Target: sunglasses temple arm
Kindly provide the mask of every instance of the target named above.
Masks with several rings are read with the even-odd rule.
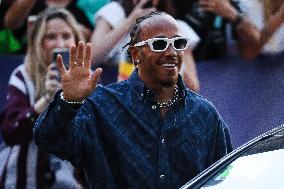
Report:
[[[146,41],[142,41],[137,43],[133,46],[137,47],[145,45],[147,42]]]

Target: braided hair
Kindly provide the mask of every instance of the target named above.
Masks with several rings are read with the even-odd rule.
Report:
[[[131,38],[130,42],[128,42],[125,46],[125,47],[129,45],[129,46],[133,46],[134,45],[139,41],[139,37],[141,30],[141,23],[147,19],[158,15],[164,15],[167,13],[163,12],[152,12],[149,14],[144,16],[137,19],[136,18],[136,22],[133,27],[131,31],[130,32],[130,38]],[[129,61],[132,61],[132,57],[129,49],[128,47],[128,51],[127,51],[129,59],[131,60]]]

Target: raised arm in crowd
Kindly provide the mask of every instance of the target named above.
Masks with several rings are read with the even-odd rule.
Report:
[[[253,2],[247,2],[242,0],[239,0],[239,4],[241,12],[238,11],[231,5],[229,0],[200,0],[201,5],[205,11],[211,12],[224,17],[236,25],[237,41],[239,47],[240,55],[246,59],[250,59],[254,58],[259,55],[262,51],[264,47],[280,28],[283,24],[284,20],[284,0],[268,0]],[[263,20],[265,23],[259,23],[258,20]],[[253,12],[258,12],[261,14],[250,14]],[[251,3],[254,5],[250,7]]]

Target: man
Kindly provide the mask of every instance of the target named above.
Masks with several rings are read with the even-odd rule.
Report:
[[[138,19],[130,34],[131,39],[129,50],[131,59],[137,67],[129,79],[125,81],[104,87],[95,85],[102,70],[98,68],[92,75],[90,70],[91,54],[91,47],[88,43],[84,54],[84,43],[79,43],[78,48],[71,47],[70,70],[66,71],[62,62],[62,58],[58,55],[58,66],[62,76],[62,91],[57,94],[54,100],[36,123],[34,131],[36,144],[41,148],[71,162],[75,166],[85,168],[91,188],[178,188],[227,153],[232,150],[228,129],[212,104],[202,97],[185,88],[183,81],[178,74],[182,64],[183,52],[190,45],[190,39],[181,37],[175,19],[166,13],[156,12]]]

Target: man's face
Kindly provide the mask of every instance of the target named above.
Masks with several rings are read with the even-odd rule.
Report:
[[[178,78],[178,74],[180,70],[182,63],[183,55],[183,51],[175,51],[170,43],[168,47],[165,51],[161,52],[153,52],[150,48],[148,44],[146,44],[140,47],[136,47],[136,53],[134,58],[139,59],[138,67],[138,71],[140,78],[144,81],[146,85],[155,87],[156,86],[168,87],[176,84]],[[139,37],[139,41],[142,41],[153,38],[169,38],[169,39],[180,36],[179,30],[176,21],[172,18],[166,15],[161,15],[150,18],[141,23],[141,31]]]

